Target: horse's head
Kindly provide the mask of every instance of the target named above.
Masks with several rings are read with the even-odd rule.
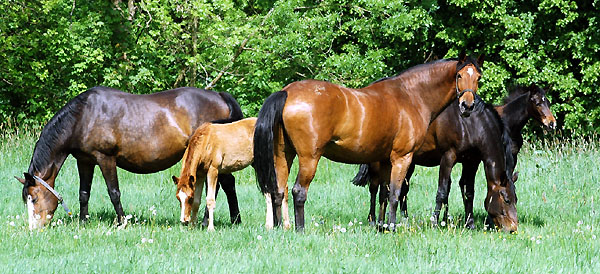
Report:
[[[36,181],[32,175],[28,173],[24,173],[25,178],[14,177],[23,184],[22,198],[27,207],[29,229],[31,230],[41,228],[50,222],[58,205],[58,198],[42,184]]]
[[[488,185],[488,192],[485,201],[485,208],[488,213],[488,217],[493,221],[493,225],[506,232],[510,232],[517,231],[518,223],[517,212],[516,208],[517,198],[515,190],[514,183],[517,179],[517,173],[514,173],[512,179],[506,178],[504,182],[501,185],[493,184]]]
[[[180,222],[186,226],[191,220],[192,208],[193,204],[195,178],[193,175],[188,176],[183,176],[180,178],[172,176],[173,181],[177,187],[176,196],[177,199],[180,203],[181,209]]]
[[[458,59],[456,70],[456,91],[459,102],[459,108],[462,116],[468,117],[473,110],[477,99],[475,95],[478,89],[478,82],[481,77],[481,72],[480,67],[482,66],[484,58],[482,54],[476,61],[472,57],[467,57],[465,53],[461,53]]]
[[[530,92],[528,107],[528,112],[532,115],[534,119],[541,123],[547,128],[553,130],[556,128],[557,124],[556,120],[549,106],[549,102],[545,95],[545,91],[537,85],[533,84],[526,89]]]

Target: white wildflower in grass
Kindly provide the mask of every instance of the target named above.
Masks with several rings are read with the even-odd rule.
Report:
[[[262,239],[262,236],[261,235],[257,235],[257,239],[260,240]]]
[[[581,219],[579,222],[578,220],[577,226],[581,226],[583,223],[583,222]]]
[[[64,222],[60,219],[59,218],[56,222],[57,225],[62,225],[63,223]]]
[[[9,225],[14,227],[15,225],[14,221],[10,221]]]
[[[126,216],[125,215],[125,219],[127,219],[128,220],[133,218],[134,217],[130,214]]]
[[[151,237],[149,240],[148,238],[148,243],[152,244],[154,241]]]
[[[596,235],[592,235],[591,239],[592,238],[594,241],[596,239]]]
[[[443,221],[439,224],[443,227],[447,226],[446,225],[446,222],[444,221]]]
[[[351,220],[348,224],[349,228],[350,227],[354,225],[352,221]]]
[[[112,230],[111,232],[110,230],[106,232],[107,237],[108,236],[112,235]]]
[[[16,215],[15,217],[17,220],[20,219],[20,215]]]
[[[141,240],[142,244],[146,243],[147,241],[147,240],[144,236]]]
[[[361,222],[363,221],[359,222],[359,226],[360,225],[364,224]]]
[[[535,241],[535,237],[531,237],[530,239],[531,241]]]
[[[536,244],[541,244],[541,240],[537,239],[539,240],[536,240]]]
[[[89,219],[90,217],[89,213],[88,215],[87,213],[85,216],[86,219]],[[100,216],[100,218],[101,218],[101,217]]]
[[[435,218],[436,217],[432,216],[431,215],[430,220],[432,223],[435,222]]]
[[[389,228],[388,227],[388,224],[384,224],[383,227],[385,229]]]
[[[319,223],[314,223],[314,224],[317,228],[319,225]]]
[[[53,226],[56,226],[56,222],[53,222],[52,221],[51,226],[55,227]]]
[[[172,229],[172,227],[168,227],[167,230],[167,231],[171,231]]]
[[[365,256],[367,259],[370,255],[369,254],[365,254]]]
[[[342,227],[340,230],[340,232],[345,233],[346,232],[346,228]]]
[[[78,238],[79,240],[79,236],[78,235],[74,235],[73,238],[77,240]]]

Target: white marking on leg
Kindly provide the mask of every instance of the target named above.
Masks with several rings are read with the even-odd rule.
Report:
[[[271,196],[269,193],[265,193],[264,196],[265,196],[266,208],[266,215],[265,228],[268,229],[272,229],[274,225],[273,216],[273,210]]]
[[[290,222],[289,211],[288,198],[285,194],[282,203],[282,210],[281,208],[282,213],[283,225],[284,229],[290,229],[291,227]],[[286,186],[286,192],[288,191]]]

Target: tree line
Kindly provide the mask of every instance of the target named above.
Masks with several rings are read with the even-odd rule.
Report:
[[[362,87],[380,78],[395,75],[412,66],[437,59],[455,57],[464,50],[473,55],[486,54],[479,94],[488,102],[499,104],[513,86],[535,84],[545,87],[561,129],[579,135],[588,135],[600,130],[600,94],[597,90],[600,76],[600,1],[535,0],[531,1],[502,0],[496,1],[451,0],[445,1],[330,0],[316,1],[288,0],[275,1],[223,0],[105,0],[87,1],[65,0],[7,0],[1,2],[0,31],[0,123],[43,124],[71,98],[93,86],[103,85],[138,94],[144,94],[184,86],[192,86],[230,92],[242,106],[245,115],[256,115],[266,97],[291,82],[309,78],[330,81],[350,87]],[[530,134],[536,133],[532,126]]]

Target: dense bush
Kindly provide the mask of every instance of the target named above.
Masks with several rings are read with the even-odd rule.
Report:
[[[22,124],[44,123],[69,99],[93,86],[104,85],[135,93],[149,93],[181,86],[206,87],[235,94],[247,115],[255,115],[266,96],[293,81],[309,78],[321,79],[359,88],[381,77],[394,75],[411,66],[438,58],[454,57],[463,49],[474,54],[487,54],[480,94],[488,101],[499,103],[509,87],[515,84],[537,83],[548,88],[553,110],[563,128],[585,135],[600,129],[600,95],[597,91],[600,75],[600,22],[599,1],[536,0],[530,1],[501,0],[492,5],[485,1],[460,0],[442,1],[383,1],[379,0],[339,1],[312,1],[290,0],[276,1],[220,0],[210,1],[188,0],[107,0],[99,1],[43,0],[35,1],[8,0],[0,2],[0,117]]]

